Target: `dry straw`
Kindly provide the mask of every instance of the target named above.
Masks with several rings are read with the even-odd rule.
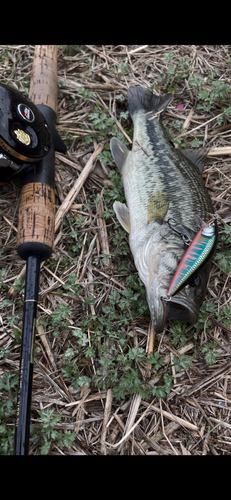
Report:
[[[56,154],[56,198],[55,241],[52,259],[42,266],[40,280],[39,318],[48,318],[61,305],[72,306],[72,315],[66,318],[68,327],[61,328],[57,337],[39,321],[35,344],[35,371],[32,404],[32,424],[39,430],[38,413],[41,409],[54,409],[54,414],[62,416],[55,429],[76,433],[72,446],[61,448],[53,441],[49,454],[130,455],[230,455],[230,421],[231,399],[230,377],[231,333],[230,325],[222,315],[223,307],[230,308],[230,275],[223,272],[218,261],[214,259],[206,299],[222,317],[209,312],[196,339],[194,326],[185,330],[186,344],[173,345],[169,324],[162,335],[154,333],[147,318],[140,317],[132,318],[126,330],[126,348],[143,348],[148,356],[157,351],[164,360],[163,367],[156,374],[145,361],[133,362],[140,378],[152,385],[162,385],[164,372],[173,375],[174,387],[161,403],[156,397],[147,402],[138,394],[125,393],[125,400],[116,401],[113,389],[99,390],[93,386],[74,389],[69,379],[64,377],[62,369],[66,367],[65,351],[70,348],[83,353],[78,365],[81,376],[94,377],[100,367],[97,349],[94,355],[86,358],[72,332],[92,313],[99,318],[111,292],[126,290],[126,277],[118,272],[116,257],[112,256],[113,239],[116,235],[115,218],[104,219],[103,212],[113,207],[106,204],[105,197],[106,182],[114,189],[108,180],[108,171],[116,165],[108,166],[99,158],[111,136],[107,135],[104,140],[96,138],[98,132],[89,117],[96,105],[110,118],[114,116],[117,129],[131,145],[130,131],[133,121],[122,117],[121,112],[127,110],[126,93],[129,86],[152,87],[155,94],[164,93],[169,86],[176,86],[174,97],[165,114],[166,126],[189,147],[193,139],[199,139],[208,152],[209,160],[206,164],[203,177],[212,199],[214,210],[218,215],[219,233],[230,226],[231,219],[230,136],[230,121],[228,116],[219,128],[215,118],[223,116],[221,108],[230,106],[229,98],[223,106],[216,100],[210,113],[197,109],[197,91],[188,85],[188,77],[183,77],[178,84],[171,81],[170,65],[175,66],[179,74],[181,58],[188,58],[189,76],[200,75],[203,80],[202,88],[207,88],[212,71],[220,82],[230,82],[231,46],[137,45],[99,46],[83,45],[74,50],[65,46],[59,47],[58,56],[58,130],[68,145],[68,155]],[[0,267],[7,270],[2,280],[4,287],[12,285],[16,278],[24,278],[24,267],[15,250],[17,227],[17,212],[16,208],[21,189],[11,184],[2,188],[0,203],[1,207],[0,234],[1,244]],[[14,84],[20,90],[24,89],[30,76],[34,47],[29,45],[7,46],[1,45],[0,50],[0,67],[2,81]],[[1,360],[0,377],[4,371],[16,373],[19,365],[19,347],[15,344],[14,329],[22,325],[8,326],[9,309],[2,308],[0,319],[0,346],[9,353]],[[15,320],[22,317],[22,299],[11,287],[12,308],[10,313]],[[202,352],[203,346],[215,342],[217,356],[214,364],[208,365]],[[191,360],[189,368],[177,373],[172,361],[183,354]],[[74,272],[79,286],[79,293],[71,296],[64,286]],[[82,245],[78,252],[78,262],[69,253],[70,231],[77,248],[82,236]],[[110,356],[116,350],[123,351],[118,342],[105,337]],[[89,346],[95,345],[95,331],[88,327],[86,336]],[[40,454],[39,446],[32,441],[30,454]],[[181,119],[184,131],[179,135],[175,123]],[[100,261],[102,254],[110,256],[106,266]],[[94,302],[83,308],[84,300],[93,296]],[[0,302],[5,299],[6,289],[1,287]],[[73,218],[83,221],[79,227],[73,226]],[[87,99],[83,98],[79,88],[88,92]],[[167,62],[166,54],[173,54],[171,62]],[[183,112],[177,107],[183,103]],[[93,201],[97,195],[98,205]],[[131,258],[123,256],[124,262]],[[2,391],[0,399],[6,398]],[[88,140],[92,135],[93,143]]]

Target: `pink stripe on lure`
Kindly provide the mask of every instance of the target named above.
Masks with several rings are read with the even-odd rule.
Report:
[[[215,232],[215,222],[216,218],[211,218],[208,222],[203,224],[202,228],[200,230],[196,235],[190,244],[177,268],[170,285],[168,290],[166,299],[168,300],[172,296],[186,283],[195,271],[199,268],[211,251],[215,242],[216,237]]]

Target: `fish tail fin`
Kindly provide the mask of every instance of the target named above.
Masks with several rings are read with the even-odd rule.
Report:
[[[150,91],[138,86],[134,87],[129,87],[127,94],[129,110],[131,117],[138,111],[142,109],[148,112],[154,111],[155,112],[162,110],[161,117],[163,115],[169,103],[172,99],[173,95],[169,93],[162,96],[156,96]]]

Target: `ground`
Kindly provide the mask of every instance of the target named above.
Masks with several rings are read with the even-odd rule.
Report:
[[[231,239],[230,155],[231,105],[231,46],[162,46],[58,45],[58,115],[57,128],[67,147],[67,154],[56,153],[56,213],[86,166],[88,173],[82,187],[76,190],[73,201],[56,232],[53,256],[41,265],[31,415],[30,455],[226,455],[230,454],[231,437],[230,339],[231,329],[230,287]],[[163,334],[153,334],[143,286],[135,269],[126,234],[117,221],[112,207],[114,200],[125,201],[121,180],[110,153],[109,144],[111,136],[116,136],[130,147],[133,125],[128,112],[126,94],[128,86],[141,85],[158,95],[173,91],[174,97],[164,116],[164,124],[177,148],[206,146],[208,153],[203,178],[218,216],[219,242],[214,258],[206,296],[197,325],[192,326],[168,321]],[[16,252],[20,184],[18,180],[1,187],[0,240],[0,455],[13,454],[13,448],[22,325],[25,265]],[[18,90],[28,95],[35,46],[17,45],[11,46],[1,45],[0,50],[1,82],[16,86]],[[101,145],[102,149],[95,162],[93,154]]]

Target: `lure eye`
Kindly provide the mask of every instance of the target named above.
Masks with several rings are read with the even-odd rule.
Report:
[[[206,225],[203,229],[201,234],[204,236],[211,237],[214,235],[215,229],[214,225],[208,225],[206,228]]]

